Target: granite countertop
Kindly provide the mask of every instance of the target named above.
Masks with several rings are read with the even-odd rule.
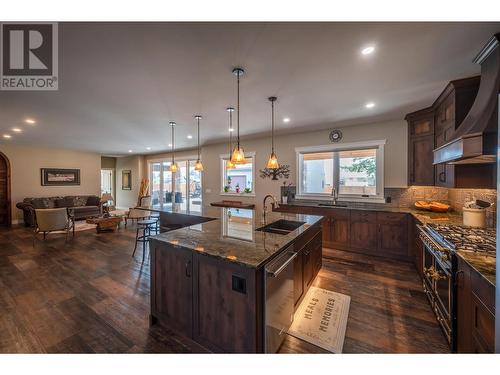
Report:
[[[461,258],[484,278],[494,286],[496,286],[496,258],[491,256],[486,256],[476,253],[465,251],[459,251],[454,252]]]
[[[285,207],[289,206],[294,207],[315,207],[323,209],[331,209],[333,210],[342,209],[385,212],[406,213],[413,215],[421,224],[430,223],[440,223],[460,225],[462,224],[462,217],[459,213],[451,211],[444,213],[438,213],[415,209],[417,208],[401,207],[394,207],[383,204],[350,203],[345,203],[346,207],[336,206],[338,207],[319,206],[319,203],[314,201],[309,202],[305,201],[297,201],[279,205]]]
[[[157,235],[152,237],[156,241],[164,242],[200,253],[237,263],[246,267],[259,268],[275,255],[312,226],[322,220],[322,216],[268,212],[266,216],[266,222],[270,223],[282,219],[305,222],[302,226],[286,235],[268,233],[255,230],[264,225],[262,215],[253,210],[233,208],[209,207],[203,207],[200,212],[188,213],[182,210],[178,211],[169,207],[142,207],[145,209],[158,212],[197,215],[205,218],[216,219]]]

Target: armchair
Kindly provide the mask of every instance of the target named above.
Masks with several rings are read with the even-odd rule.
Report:
[[[50,232],[63,230],[66,231],[66,240],[67,240],[71,229],[74,237],[75,228],[73,216],[70,215],[67,208],[51,208],[49,209],[34,209],[35,226],[33,242],[35,240],[38,233],[42,232],[44,240],[46,239],[46,235]]]

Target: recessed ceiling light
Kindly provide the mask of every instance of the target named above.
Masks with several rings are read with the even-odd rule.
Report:
[[[31,124],[35,124],[36,122],[35,120],[28,118],[26,120],[25,118],[25,123]]]
[[[365,104],[365,107],[369,109],[375,107],[375,103],[373,102],[367,102],[369,103]]]
[[[229,132],[233,132],[234,130],[234,128],[229,128],[229,130],[228,128]]]
[[[132,150],[128,150],[129,154],[130,153],[134,152]]]
[[[188,139],[192,139],[194,137],[192,135],[188,135],[187,137]]]
[[[368,46],[366,47],[361,50],[361,54],[363,55],[367,55],[371,54],[375,51],[375,47],[373,46]]]
[[[18,133],[22,132],[22,129],[15,127],[11,129],[12,131]]]
[[[146,147],[147,150],[151,150],[151,147]]]
[[[290,122],[290,118],[286,117],[284,119],[283,117],[283,122],[286,123]]]
[[[3,138],[10,139],[12,136],[8,134],[4,134],[3,137]]]
[[[172,144],[170,143],[169,142],[168,147],[172,147]]]

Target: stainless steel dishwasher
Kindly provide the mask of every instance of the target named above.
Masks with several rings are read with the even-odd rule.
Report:
[[[276,353],[281,345],[290,326],[293,321],[294,309],[294,285],[293,281],[294,271],[294,259],[297,255],[293,249],[293,244],[283,251],[280,255],[265,266],[265,353]]]

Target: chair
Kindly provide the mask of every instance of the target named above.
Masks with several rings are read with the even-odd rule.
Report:
[[[47,233],[55,231],[66,231],[66,240],[68,239],[69,233],[71,229],[74,237],[75,228],[74,224],[74,220],[72,216],[68,214],[67,208],[54,208],[52,209],[35,209],[35,228],[33,241],[35,241],[36,237],[38,233],[42,232],[45,241]]]
[[[138,243],[142,243],[143,253],[142,262],[144,262],[145,256],[145,251],[146,245],[149,241],[149,238],[151,234],[151,230],[155,230],[156,220],[150,219],[146,220],[140,220],[137,222],[136,239],[133,253],[132,256],[134,258]],[[139,232],[142,231],[142,234]]]
[[[125,226],[127,226],[128,220],[141,220],[145,219],[149,216],[148,211],[147,211],[140,209],[134,208],[130,208],[127,216],[124,217],[125,221]]]

